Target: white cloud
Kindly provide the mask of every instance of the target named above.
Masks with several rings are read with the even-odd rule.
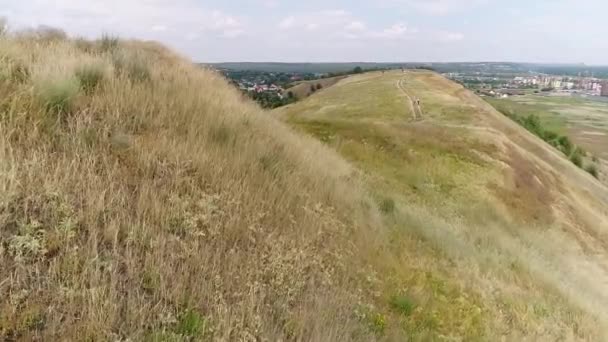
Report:
[[[464,39],[464,34],[457,32],[443,32],[442,35],[443,40],[448,41],[460,41]]]
[[[281,29],[285,30],[290,29],[294,27],[296,23],[296,19],[294,16],[290,16],[286,18],[285,18],[279,23],[278,27]]]
[[[455,12],[461,12],[469,10],[488,3],[495,0],[392,0],[391,3],[398,5],[404,5],[413,9],[427,14],[436,15],[446,15]]]
[[[10,28],[21,28],[42,25],[60,27],[70,34],[88,37],[99,37],[102,33],[117,34],[121,37],[160,40],[201,61],[220,60],[383,60],[395,58],[402,60],[451,60],[482,59],[547,60],[596,63],[605,63],[606,45],[601,29],[577,29],[577,23],[601,23],[608,8],[607,0],[541,0],[519,1],[474,0],[365,0],[356,2],[340,0],[312,0],[304,2],[280,0],[9,0],[0,0],[0,15],[8,18]],[[566,29],[570,22],[573,29]]]
[[[317,30],[319,28],[319,24],[317,23],[308,23],[305,28],[307,29],[305,30],[312,31]]]
[[[345,26],[345,30],[359,32],[367,30],[367,25],[360,21],[352,21]]]
[[[8,8],[10,15],[9,20],[12,26],[21,27],[29,27],[45,24],[62,28],[71,33],[81,35],[99,35],[105,32],[116,33],[131,36],[145,35],[150,32],[157,33],[168,31],[169,27],[175,32],[197,31],[218,36],[234,37],[245,32],[245,25],[241,19],[218,10],[202,8],[195,0],[90,0],[86,1],[74,0],[36,0],[17,2],[12,2],[8,5],[2,4],[5,0],[0,0],[0,5]]]
[[[278,7],[279,5],[279,1],[277,0],[261,0],[259,1],[262,6],[273,9]]]
[[[408,29],[406,25],[402,23],[397,23],[383,30],[376,35],[379,37],[392,39],[402,37],[407,33],[408,33]]]
[[[151,31],[154,32],[163,32],[167,31],[168,28],[164,25],[155,25],[151,27]]]

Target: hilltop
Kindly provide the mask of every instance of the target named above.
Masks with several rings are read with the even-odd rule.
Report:
[[[441,335],[454,336],[454,331],[466,331],[465,339],[481,338],[485,340],[512,339],[554,340],[558,339],[603,340],[608,319],[603,309],[608,302],[606,291],[608,245],[606,236],[608,192],[603,185],[570,162],[561,152],[528,132],[469,91],[435,73],[415,71],[353,76],[306,100],[278,110],[274,114],[300,130],[310,134],[334,149],[364,173],[366,186],[382,210],[392,213],[385,223],[392,229],[392,241],[402,260],[401,269],[391,277],[424,309],[418,315],[410,316],[406,322],[418,328],[409,333],[417,336],[421,322],[427,322],[425,311],[433,312],[433,319],[440,319]],[[441,290],[436,290],[436,277],[440,277]],[[459,315],[450,315],[450,310],[457,310]]]

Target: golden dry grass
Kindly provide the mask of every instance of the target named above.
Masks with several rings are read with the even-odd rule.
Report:
[[[376,338],[365,322],[353,312],[367,301],[366,295],[358,290],[360,274],[365,272],[355,252],[364,240],[373,244],[379,224],[375,210],[360,190],[357,173],[347,163],[314,140],[297,135],[238,95],[218,73],[198,68],[154,43],[118,42],[109,37],[97,42],[54,40],[27,36],[0,38],[0,339],[17,340],[244,340],[372,340]]]

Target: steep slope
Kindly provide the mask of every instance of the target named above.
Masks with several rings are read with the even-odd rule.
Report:
[[[473,94],[458,85],[430,72],[395,72],[386,75],[370,74],[349,78],[316,96],[277,111],[276,115],[334,148],[365,173],[367,186],[384,209],[393,213],[385,222],[394,227],[393,244],[404,248],[403,241],[416,251],[403,258],[402,267],[418,264],[429,273],[442,275],[445,283],[459,288],[457,293],[434,292],[435,282],[408,275],[394,276],[393,281],[414,297],[424,310],[433,311],[440,305],[446,311],[456,303],[468,303],[479,307],[481,314],[460,310],[457,316],[442,316],[445,312],[437,311],[444,324],[462,327],[462,321],[477,321],[482,331],[461,331],[458,335],[494,340],[498,338],[548,340],[604,340],[608,317],[603,309],[608,303],[608,215],[608,190],[595,179],[576,167],[557,151],[509,120]],[[420,332],[420,317],[411,316],[405,322],[415,325],[414,336]]]
[[[122,42],[109,38],[94,42],[22,35],[18,38],[0,36],[0,278],[0,340],[320,340],[374,340],[364,315],[354,315],[354,311],[375,298],[359,290],[368,268],[356,251],[372,250],[380,237],[378,213],[359,186],[357,173],[348,163],[313,139],[299,136],[246,100],[219,75],[200,68],[152,43]]]

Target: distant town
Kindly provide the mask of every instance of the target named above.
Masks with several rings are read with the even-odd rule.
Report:
[[[375,70],[406,69],[428,69],[436,71],[474,91],[481,96],[502,98],[535,93],[558,96],[608,97],[608,67],[590,67],[582,65],[544,65],[517,63],[490,63],[359,63],[292,64],[286,63],[228,63],[209,65],[225,75],[236,87],[266,108],[276,108],[297,101],[297,95],[289,90],[300,83],[323,79],[336,76]]]
[[[295,71],[291,72],[251,70],[236,70],[224,68],[218,68],[217,70],[226,76],[230,81],[234,85],[265,108],[276,108],[294,102],[298,100],[297,95],[289,89],[303,82],[319,80],[339,76],[361,73],[365,71],[380,70],[378,69],[370,69],[366,70],[356,65],[352,70],[329,72],[301,72]],[[321,83],[312,82],[310,91],[314,92],[322,88]]]
[[[531,75],[492,75],[488,76],[477,74],[455,73],[445,73],[444,76],[458,82],[484,96],[503,97],[522,95],[532,92],[537,93],[550,93],[554,95],[608,96],[608,81],[599,78],[587,76],[574,76],[552,75],[535,73]]]

